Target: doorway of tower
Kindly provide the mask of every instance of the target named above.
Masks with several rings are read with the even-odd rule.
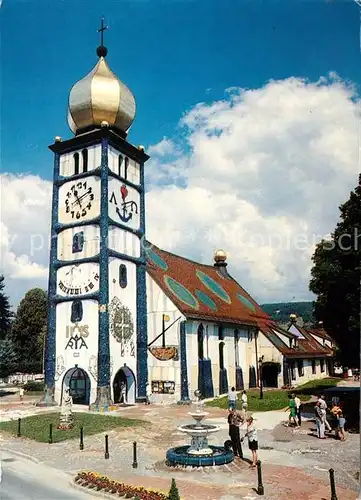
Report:
[[[124,366],[119,369],[114,378],[113,383],[113,396],[115,404],[135,404],[136,392],[136,388],[135,377],[132,370],[128,366]]]
[[[91,384],[90,379],[87,373],[82,369],[76,366],[66,372],[63,379],[62,390],[62,398],[65,389],[69,387],[69,392],[73,400],[73,404],[84,405],[90,405],[90,388]]]
[[[278,376],[280,372],[280,363],[274,362],[263,362],[262,367],[262,375],[263,387],[266,388],[277,388],[278,386]]]

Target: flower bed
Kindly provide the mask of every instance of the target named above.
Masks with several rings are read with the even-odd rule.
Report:
[[[110,493],[124,498],[142,500],[168,500],[168,495],[154,490],[150,490],[142,487],[138,487],[124,484],[118,481],[113,480],[96,472],[79,472],[75,478],[75,482],[80,485],[88,488]]]

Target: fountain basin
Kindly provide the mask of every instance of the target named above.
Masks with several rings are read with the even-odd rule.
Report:
[[[189,445],[172,448],[167,451],[166,458],[168,465],[173,466],[177,465],[198,467],[222,465],[232,462],[234,458],[233,452],[225,450],[225,448],[220,446],[215,446],[209,445],[210,453],[211,454],[199,456],[188,453]]]

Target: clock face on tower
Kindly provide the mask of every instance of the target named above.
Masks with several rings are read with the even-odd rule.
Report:
[[[69,266],[65,266],[59,269],[57,275],[57,293],[64,296],[75,295],[73,296],[82,295],[98,291],[99,287],[99,271],[98,264],[92,263],[85,264],[76,264]]]
[[[92,219],[98,215],[99,215],[99,180],[93,177],[89,177],[85,179],[67,183],[62,186],[59,191],[59,221],[63,223],[69,223]]]

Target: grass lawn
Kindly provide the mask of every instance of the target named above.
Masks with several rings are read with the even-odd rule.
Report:
[[[263,399],[258,398],[260,393],[259,389],[251,389],[247,390],[248,402],[248,408],[249,412],[279,410],[288,407],[288,396],[291,392],[295,392],[300,399],[304,402],[308,401],[312,395],[321,393],[325,388],[336,386],[340,379],[338,378],[326,378],[323,379],[311,381],[290,391],[288,390],[279,390],[279,389],[263,391]],[[205,403],[207,406],[218,407],[224,409],[228,409],[228,396],[224,396]],[[237,408],[241,407],[240,402]]]
[[[55,427],[59,424],[60,414],[51,412],[27,417],[21,420],[21,436],[41,442],[48,442],[50,424],[53,424],[53,442],[58,442],[70,439],[79,438],[80,434],[80,427],[84,428],[84,439],[88,436],[116,428],[133,427],[147,424],[145,421],[99,414],[79,413],[73,413],[74,419],[74,427],[70,430],[59,430]],[[17,435],[18,421],[3,422],[0,423],[0,431],[4,431]]]

